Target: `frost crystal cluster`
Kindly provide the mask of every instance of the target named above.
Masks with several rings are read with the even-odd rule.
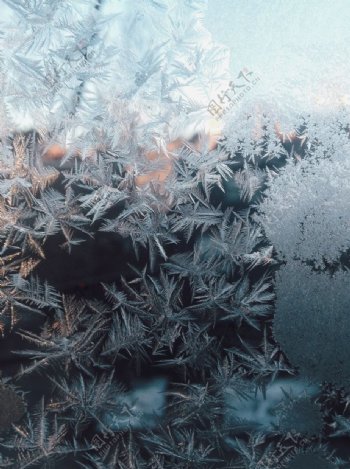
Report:
[[[350,426],[347,307],[348,274],[336,264],[349,247],[349,140],[346,114],[301,118],[286,135],[272,109],[260,101],[238,112],[234,105],[217,127],[227,125],[219,137],[214,131],[208,103],[227,89],[234,93],[234,77],[228,76],[228,49],[215,43],[203,24],[206,0],[0,0],[0,7],[4,14],[0,27],[0,339],[2,366],[0,389],[18,411],[10,412],[6,400],[0,403],[0,467],[20,468],[195,469],[285,469],[293,457],[318,460],[318,454],[332,467],[342,463],[323,446],[328,437],[319,434],[320,446],[315,447],[314,433],[323,426],[317,410],[321,409],[334,435],[348,435]],[[326,381],[309,407],[302,401],[287,402],[274,432],[267,412],[255,418],[256,404],[269,399],[281,380],[298,373],[317,382]],[[305,426],[291,409],[309,409],[314,422]],[[310,269],[332,263],[333,277]],[[244,400],[251,412],[232,412],[232,407]],[[256,73],[250,70],[236,74],[248,82]],[[340,396],[335,405],[334,392]]]
[[[325,262],[337,261],[343,252],[350,248],[350,173],[350,147],[345,119],[337,129],[334,121],[340,117],[335,116],[326,123],[320,120],[315,122],[314,127],[311,122],[308,146],[304,159],[296,164],[295,161],[290,161],[273,180],[265,194],[266,196],[259,207],[260,219],[268,237],[282,258],[287,260],[296,259],[312,262],[316,265],[321,265]],[[334,131],[335,135],[325,129]]]

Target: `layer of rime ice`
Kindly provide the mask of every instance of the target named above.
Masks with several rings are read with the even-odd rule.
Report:
[[[273,112],[284,130],[292,129],[295,118],[299,115],[307,115],[314,112],[321,113],[331,111],[336,105],[350,105],[350,76],[349,72],[350,54],[348,46],[350,35],[348,25],[350,21],[350,10],[347,0],[337,0],[333,3],[326,0],[310,0],[303,6],[298,0],[272,0],[268,2],[257,0],[247,2],[241,1],[235,9],[230,0],[222,0],[219,7],[216,1],[209,2],[208,14],[204,20],[207,27],[219,41],[231,47],[231,69],[238,71],[244,67],[250,67],[260,78],[259,83],[234,107],[246,109],[247,102],[257,105],[262,99]]]
[[[267,236],[283,259],[298,259],[313,262],[317,265],[338,261],[342,253],[349,249],[350,243],[350,187],[348,183],[350,176],[350,161],[349,118],[338,112],[324,118],[308,119],[307,124],[307,148],[305,156],[297,162],[290,160],[277,176],[272,178],[264,195],[264,199],[258,208],[259,218]]]
[[[299,369],[302,373],[316,382],[326,382],[334,383],[339,387],[344,386],[348,389],[350,385],[350,369],[349,365],[350,355],[349,345],[350,333],[348,325],[348,309],[350,298],[349,286],[350,276],[349,271],[337,271],[332,276],[325,272],[315,272],[308,266],[296,261],[289,261],[286,265],[282,266],[276,276],[276,307],[273,330],[275,338],[286,354],[291,363]]]
[[[56,1],[42,2],[39,6],[32,2],[28,3],[28,14],[25,6],[6,0],[5,4],[12,6],[12,15],[8,20],[6,33],[2,38],[2,91],[4,98],[2,111],[12,122],[12,128],[55,129],[61,142],[79,149],[84,153],[89,148],[111,142],[121,153],[134,152],[137,146],[158,147],[162,139],[173,140],[180,135],[189,137],[198,129],[203,128],[208,117],[207,105],[219,86],[227,83],[229,78],[228,67],[229,54],[228,49],[213,42],[210,34],[202,25],[206,2],[143,1],[131,8],[128,1],[112,2],[93,2]]]
[[[320,407],[334,435],[349,435],[349,395],[344,391],[335,403],[332,385],[350,387],[347,315],[349,273],[339,267],[349,246],[349,133],[347,109],[299,116],[280,100],[250,93],[214,124],[224,132],[211,146],[205,138],[214,123],[207,105],[227,88],[233,92],[235,76],[229,76],[228,49],[215,43],[203,24],[207,1],[201,0],[108,0],[1,0],[4,13],[0,37],[0,346],[4,376],[0,380],[0,389],[16,403],[23,402],[23,412],[3,412],[6,401],[0,407],[7,428],[0,428],[0,465],[7,467],[46,467],[59,464],[89,468],[194,468],[284,469],[295,461],[337,461],[312,438],[322,426],[317,412]],[[299,371],[303,379],[332,383],[321,388],[314,386],[311,404],[300,395],[306,384],[299,384],[297,398],[286,396],[271,422],[267,406],[284,396],[275,389]],[[137,183],[147,172],[163,170],[163,180]],[[243,80],[265,79],[258,70],[247,68]],[[310,412],[308,426],[302,421],[304,410]],[[321,267],[335,272],[313,272]],[[20,420],[26,406],[28,415]]]
[[[320,451],[317,447],[313,450],[309,451],[300,451],[295,454],[290,456],[290,461],[286,467],[286,469],[336,469],[340,467],[328,459],[324,451]]]

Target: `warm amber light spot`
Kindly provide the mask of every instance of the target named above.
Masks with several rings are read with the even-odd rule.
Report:
[[[43,159],[44,163],[53,162],[63,158],[64,157],[66,153],[66,149],[62,146],[58,144],[53,144],[46,150],[43,156]]]

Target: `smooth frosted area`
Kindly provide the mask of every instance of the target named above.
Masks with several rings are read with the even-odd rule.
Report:
[[[299,112],[308,112],[314,110],[327,113],[334,106],[350,104],[349,84],[350,80],[349,66],[350,12],[350,3],[345,0],[311,0],[304,2],[297,0],[271,0],[267,1],[257,0],[209,0],[208,9],[204,24],[213,33],[213,38],[229,47],[231,54],[231,73],[234,78],[244,66],[249,68],[261,77],[259,83],[240,104],[242,106],[250,100],[262,103],[266,107],[274,109],[280,119],[289,122],[292,116]]]

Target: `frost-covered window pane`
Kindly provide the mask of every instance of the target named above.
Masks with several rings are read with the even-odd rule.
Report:
[[[350,453],[346,441],[350,434],[349,318],[350,218],[350,97],[349,34],[350,6],[347,0],[219,0],[0,0],[0,340],[2,373],[0,381],[0,465],[5,467],[166,468],[313,469],[349,467]]]

